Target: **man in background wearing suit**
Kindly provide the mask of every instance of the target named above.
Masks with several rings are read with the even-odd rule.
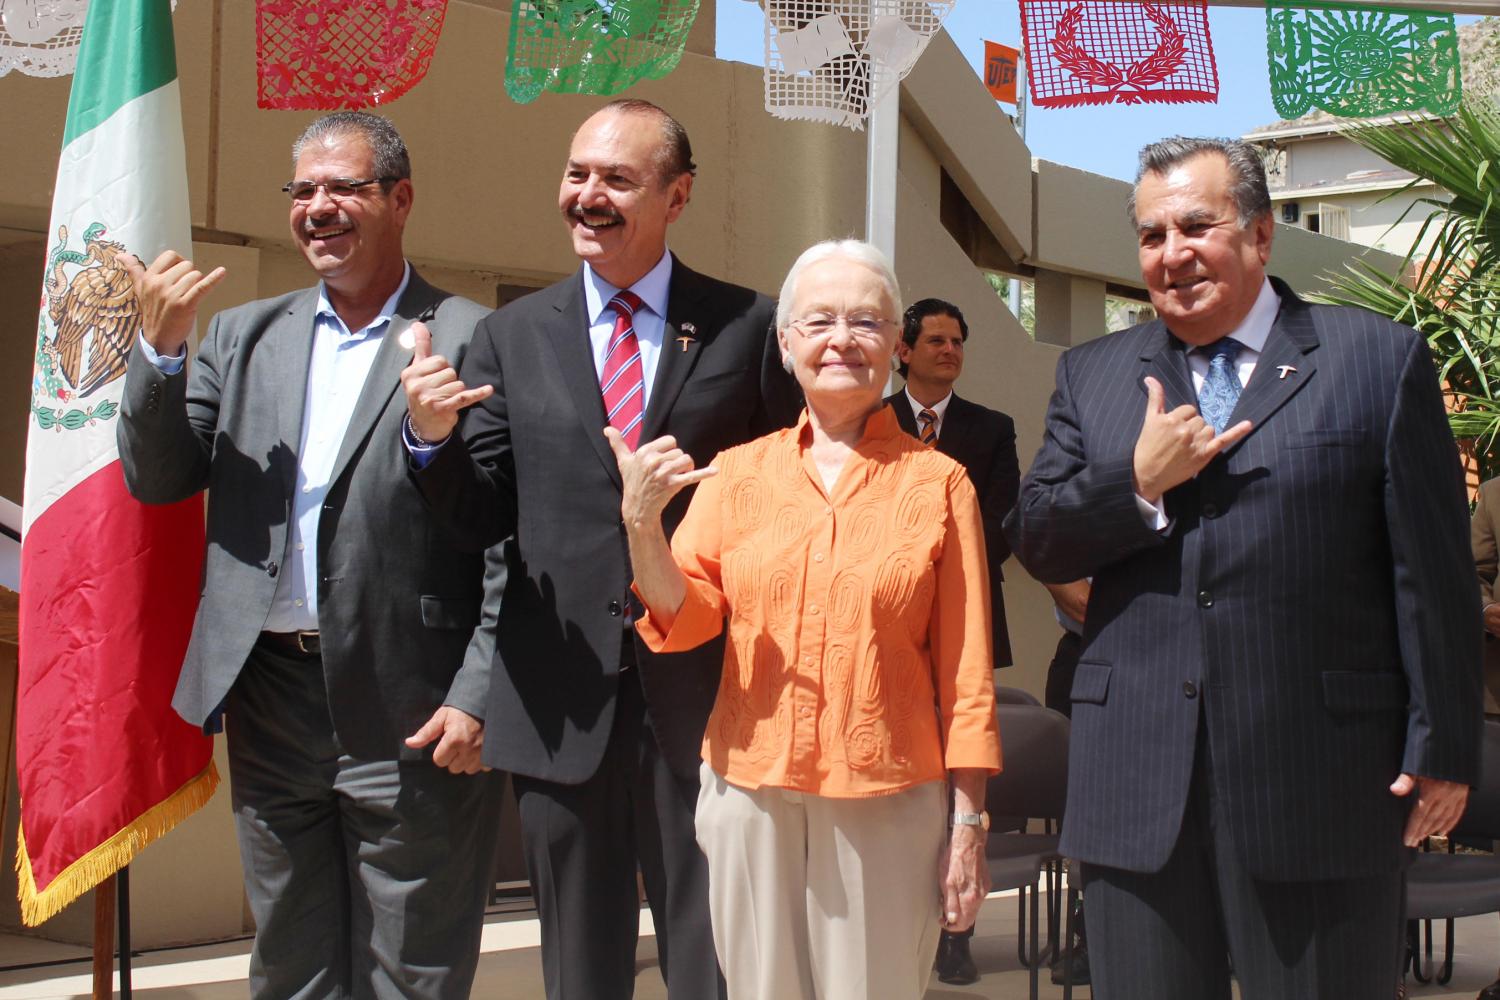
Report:
[[[1004,606],[1001,565],[1011,552],[1002,530],[1003,520],[1015,503],[1020,480],[1013,421],[1008,415],[958,397],[952,388],[962,371],[968,327],[959,307],[937,298],[925,298],[909,306],[902,317],[902,337],[896,348],[901,373],[906,380],[905,389],[886,398],[903,429],[963,464],[979,496],[991,583],[992,609],[992,665],[997,668],[1013,664]],[[969,947],[974,930],[956,933],[942,932],[934,968],[941,982],[961,985],[975,982],[980,978]]]
[[[1417,332],[1361,310],[1310,305],[1265,272],[1275,227],[1264,172],[1256,150],[1237,141],[1176,138],[1145,148],[1130,208],[1144,281],[1160,319],[1072,348],[1060,360],[1043,443],[1007,528],[1019,560],[1041,581],[1062,582],[1093,576],[1074,685],[1069,787],[1061,850],[1082,861],[1094,988],[1112,1000],[1228,1000],[1230,956],[1244,1000],[1358,1000],[1393,995],[1401,965],[1402,871],[1412,846],[1451,827],[1461,814],[1479,760],[1479,608],[1469,564],[1463,479],[1426,344]]]
[[[1476,504],[1471,519],[1471,546],[1478,580],[1483,629],[1483,699],[1485,717],[1490,720],[1500,719],[1500,605],[1497,600],[1496,585],[1500,570],[1500,522],[1500,478],[1488,480],[1479,486]],[[1475,1000],[1500,1000],[1500,977],[1480,992]]]
[[[541,920],[544,974],[549,1000],[607,1000],[632,996],[639,911],[636,870],[643,874],[654,921],[660,965],[671,1000],[700,1000],[723,995],[707,908],[707,866],[693,833],[701,744],[723,667],[722,639],[684,654],[653,655],[636,639],[618,467],[602,429],[614,425],[631,447],[668,434],[700,464],[722,450],[794,422],[800,402],[771,335],[772,301],[757,293],[695,273],[666,249],[666,232],[690,200],[695,171],[686,132],[666,111],[644,101],[619,99],[587,119],[574,136],[561,183],[558,203],[582,267],[567,279],[504,307],[483,320],[458,375],[447,359],[423,353],[403,375],[411,416],[406,429],[416,479],[436,516],[477,550],[505,539],[509,575],[499,613],[485,761],[513,773],[530,880]],[[664,514],[669,534],[686,511],[686,490]]]
[[[254,997],[467,997],[476,967],[484,905],[491,886],[499,803],[490,776],[479,774],[489,656],[464,657],[479,619],[482,564],[431,523],[408,473],[398,431],[406,410],[396,389],[407,358],[402,336],[417,329],[460,359],[483,308],[427,284],[404,259],[401,236],[414,199],[409,158],[401,137],[385,118],[342,111],[312,123],[293,146],[290,235],[320,279],[318,286],[219,312],[191,362],[184,351],[203,295],[223,277],[223,268],[204,275],[171,250],[147,267],[128,262],[144,312],[141,343],[130,359],[118,442],[127,482],[138,499],[167,504],[209,488],[204,590],[173,705],[187,721],[212,728],[226,719],[232,800],[256,934],[249,981]]]

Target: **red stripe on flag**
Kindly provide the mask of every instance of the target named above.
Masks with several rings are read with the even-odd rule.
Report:
[[[170,704],[187,645],[200,591],[204,538],[201,495],[171,506],[146,506],[129,496],[118,460],[87,478],[50,506],[28,529],[22,547],[17,752],[23,835],[37,892],[44,891],[54,878],[174,794],[209,765],[213,741],[176,715]]]

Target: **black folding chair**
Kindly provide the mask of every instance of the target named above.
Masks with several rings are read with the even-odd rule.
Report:
[[[1456,854],[1456,842],[1481,842],[1491,848],[1500,835],[1500,722],[1486,721],[1483,728],[1483,752],[1479,784],[1471,791],[1465,812],[1451,833],[1447,851],[1425,851],[1417,855],[1407,873],[1407,938],[1406,963],[1417,982],[1449,983],[1453,969],[1454,919],[1460,917],[1500,911],[1500,858],[1493,854]],[[1434,976],[1432,965],[1432,920],[1445,920],[1446,936],[1444,960]],[[1425,922],[1425,972],[1422,951],[1419,947],[1419,922]]]
[[[1061,857],[1057,849],[1066,788],[1069,722],[1062,714],[1038,705],[1000,703],[996,706],[1002,746],[1003,771],[988,781],[985,804],[993,812],[1009,817],[1044,820],[1044,833],[996,833],[993,828],[987,842],[986,855],[993,890],[1018,889],[1018,958],[1030,973],[1030,999],[1038,996],[1038,972],[1047,954],[1056,952],[1059,928],[1058,893]],[[1048,943],[1045,951],[1039,944],[1039,879],[1045,866],[1048,872]]]

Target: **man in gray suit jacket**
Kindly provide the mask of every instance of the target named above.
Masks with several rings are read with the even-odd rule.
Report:
[[[1309,305],[1265,272],[1275,226],[1257,151],[1232,140],[1170,139],[1145,148],[1131,206],[1143,276],[1159,319],[1074,348],[1061,357],[1043,444],[1006,526],[1019,561],[1042,582],[1093,577],[1074,685],[1069,784],[1062,850],[1082,861],[1094,988],[1111,999],[1228,1000],[1230,955],[1244,1000],[1363,1000],[1394,995],[1399,976],[1403,870],[1411,847],[1459,818],[1479,760],[1479,615],[1469,562],[1463,479],[1426,343],[1415,331],[1361,310]]]
[[[411,353],[401,342],[423,327],[450,357],[462,357],[483,307],[428,285],[404,260],[401,234],[414,197],[407,149],[391,123],[374,115],[342,111],[311,124],[293,147],[290,235],[321,279],[317,287],[231,309],[215,316],[194,360],[184,353],[200,300],[223,276],[223,268],[205,275],[170,250],[147,267],[129,262],[144,312],[141,345],[131,356],[118,443],[127,482],[138,499],[166,504],[209,488],[205,586],[173,705],[187,721],[213,728],[226,717],[232,795],[248,896],[257,929],[249,982],[256,997],[467,997],[477,961],[483,907],[490,887],[499,798],[480,761],[490,649],[465,657],[480,614],[482,557],[459,551],[427,515],[408,476],[398,428],[406,412],[398,378]]]

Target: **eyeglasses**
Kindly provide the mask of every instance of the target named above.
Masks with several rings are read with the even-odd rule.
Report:
[[[895,326],[895,322],[871,313],[862,313],[848,316],[823,313],[813,313],[799,319],[791,321],[790,325],[798,329],[805,335],[811,337],[820,337],[831,333],[841,322],[857,337],[863,339],[878,339],[885,326]]]
[[[289,195],[293,202],[309,202],[314,199],[319,188],[323,189],[331,199],[339,201],[355,198],[360,190],[371,185],[393,182],[400,179],[390,176],[369,179],[335,178],[322,182],[316,182],[308,180],[294,180],[283,186],[281,190]]]

